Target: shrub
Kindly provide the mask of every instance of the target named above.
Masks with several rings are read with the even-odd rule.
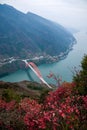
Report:
[[[75,83],[77,87],[76,88],[76,92],[77,90],[79,94],[82,95],[87,95],[87,55],[85,55],[81,63],[81,65],[82,69],[78,72],[80,73],[76,73],[76,74],[73,79],[73,80]]]
[[[6,89],[5,89],[2,94],[2,99],[3,99],[7,102],[11,102],[9,101],[14,100],[18,102],[19,102],[21,98],[20,95],[16,94],[13,89],[8,89],[10,88]]]

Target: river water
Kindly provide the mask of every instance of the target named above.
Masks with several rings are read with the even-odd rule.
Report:
[[[73,50],[69,52],[69,53],[66,58],[58,62],[50,64],[43,64],[37,67],[40,69],[40,70],[44,79],[49,83],[54,83],[56,82],[52,79],[50,79],[46,76],[49,75],[50,72],[53,72],[58,78],[58,76],[63,78],[61,79],[64,81],[68,81],[68,82],[72,81],[73,74],[74,70],[74,67],[78,67],[76,68],[79,69],[80,63],[85,53],[86,55],[87,53],[87,32],[81,31],[75,34],[74,35],[77,41],[77,45],[76,43],[73,47]],[[21,70],[18,71],[2,78],[0,78],[0,80],[11,82],[16,82],[24,80],[30,80],[40,82],[40,81],[36,75],[31,71],[33,70],[28,69],[27,71]]]

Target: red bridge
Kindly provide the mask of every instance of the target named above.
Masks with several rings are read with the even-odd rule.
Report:
[[[29,62],[28,64],[27,60],[23,60],[21,61],[25,62],[26,66],[28,66],[38,77],[42,82],[43,83],[47,85],[47,87],[52,88],[43,78],[40,72],[40,71],[36,65],[32,62]]]

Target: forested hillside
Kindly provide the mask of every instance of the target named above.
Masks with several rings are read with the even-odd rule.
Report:
[[[46,19],[36,15],[30,12],[26,14],[23,13],[10,6],[5,4],[3,5],[0,4],[0,58],[15,57],[19,57],[23,58],[27,57],[30,58],[36,56],[45,55],[49,55],[53,56],[58,55],[62,52],[66,51],[68,49],[75,39],[74,38],[65,28],[58,24]]]

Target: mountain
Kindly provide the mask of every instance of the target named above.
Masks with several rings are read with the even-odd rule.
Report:
[[[42,55],[47,55],[54,56],[58,55],[62,52],[65,52],[69,47],[71,43],[75,40],[71,33],[68,32],[65,28],[60,25],[56,23],[41,17],[37,15],[30,12],[26,13],[28,14],[23,13],[8,5],[4,4],[0,4],[0,59],[8,58],[10,57],[14,57],[25,58],[25,57],[29,58]]]

